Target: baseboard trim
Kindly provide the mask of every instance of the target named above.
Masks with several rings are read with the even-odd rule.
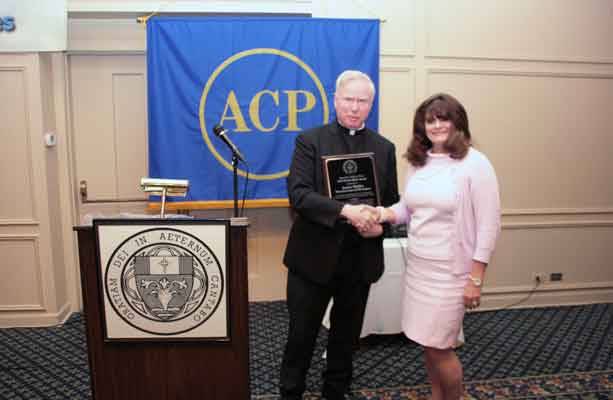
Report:
[[[59,311],[53,313],[49,312],[42,312],[38,311],[34,312],[29,312],[25,311],[21,312],[0,313],[0,328],[34,327],[49,327],[63,324],[74,311],[69,303],[65,303],[60,309]]]
[[[489,311],[510,308],[534,308],[564,306],[604,303],[613,303],[613,287],[609,286],[603,286],[601,287],[572,287],[552,289],[550,288],[541,290],[516,292],[504,291],[495,291],[484,293],[481,307],[477,311]]]

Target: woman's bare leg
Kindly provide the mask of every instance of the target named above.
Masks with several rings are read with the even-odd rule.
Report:
[[[453,349],[439,349],[428,347],[424,347],[426,362],[426,367],[433,386],[433,399],[436,400],[457,400],[462,398],[463,393],[462,382],[463,376],[462,367],[458,357]],[[441,397],[434,397],[439,394],[435,392],[435,384],[437,386],[436,391],[441,391]]]

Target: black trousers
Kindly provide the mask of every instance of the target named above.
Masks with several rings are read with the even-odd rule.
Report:
[[[325,285],[314,283],[291,271],[288,272],[287,291],[287,304],[289,315],[289,334],[281,366],[280,383],[281,400],[300,400],[305,389],[305,379],[310,366],[317,335],[321,326],[321,322],[330,299],[334,299],[330,317],[330,328],[327,346],[327,367],[323,375],[322,396],[329,400],[341,399],[349,391],[352,375],[352,354],[353,348],[359,337],[370,284],[363,282],[361,271],[355,269],[355,265],[360,265],[359,260],[355,259],[359,253],[349,245],[344,245],[340,262],[331,282]]]

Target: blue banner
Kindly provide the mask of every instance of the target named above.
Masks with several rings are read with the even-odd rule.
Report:
[[[250,200],[280,200],[287,205],[286,179],[296,136],[302,131],[335,120],[333,100],[337,75],[348,68],[366,72],[378,88],[379,66],[379,21],[345,19],[221,17],[213,18],[187,17],[153,17],[147,23],[148,122],[149,136],[149,175],[154,178],[187,179],[191,182],[186,202],[233,200],[231,153],[226,146],[213,132],[213,127],[220,123],[227,131],[227,135],[245,157],[246,163],[238,164],[240,199],[248,171],[249,177],[246,198]],[[378,119],[378,102],[376,97],[367,125],[377,131]]]

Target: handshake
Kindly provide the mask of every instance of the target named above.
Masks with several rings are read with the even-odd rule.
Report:
[[[356,229],[362,237],[368,238],[380,236],[383,232],[383,229],[380,223],[385,222],[384,214],[386,210],[382,207],[374,207],[363,204],[353,205],[347,204],[342,207],[341,215],[347,219]]]

